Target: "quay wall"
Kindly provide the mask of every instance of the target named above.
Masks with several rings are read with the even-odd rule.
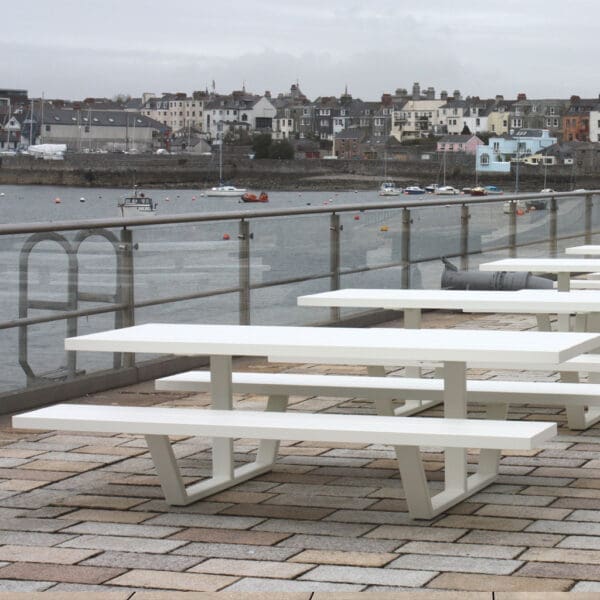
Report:
[[[76,154],[67,154],[64,161],[37,160],[29,156],[1,157],[0,162],[0,185],[14,184],[105,187],[129,187],[134,181],[141,187],[205,188],[218,184],[218,164],[215,156],[174,155]],[[416,153],[403,159],[387,160],[385,166],[383,160],[336,160],[314,159],[278,160],[250,160],[247,155],[231,156],[224,160],[223,169],[224,181],[254,189],[288,190],[303,189],[373,189],[383,178],[383,173],[401,185],[407,185],[418,181],[422,184],[442,181],[442,166],[440,158],[435,154],[420,155]],[[473,157],[461,155],[447,156],[446,183],[460,187],[475,184]],[[523,165],[520,169],[521,190],[536,190],[544,180],[542,168]],[[548,186],[563,189],[574,182],[572,167],[553,167],[548,169]],[[478,176],[481,183],[494,183],[508,187],[514,185],[514,175],[487,174]],[[600,176],[593,170],[577,174],[577,187],[598,187]]]

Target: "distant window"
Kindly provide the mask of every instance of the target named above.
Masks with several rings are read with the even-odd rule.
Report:
[[[480,157],[480,164],[483,165],[489,165],[490,159],[489,161],[489,156],[487,153],[483,153]]]
[[[90,127],[91,126],[87,125],[85,127],[85,133],[89,133],[90,129]]]
[[[500,143],[498,142],[494,142],[493,144],[493,148],[494,152],[498,152],[500,148]]]
[[[51,130],[51,126],[50,125],[46,125],[45,127],[45,131],[48,132],[52,131]]]

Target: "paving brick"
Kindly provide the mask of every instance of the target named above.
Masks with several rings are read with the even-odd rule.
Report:
[[[585,535],[579,536],[575,535],[573,536],[569,536],[558,543],[558,547],[563,548],[585,549],[600,550],[600,537],[596,536],[589,536]]]
[[[274,561],[284,561],[294,555],[299,553],[299,548],[288,548],[265,546],[242,544],[197,543],[193,542],[172,551],[172,554],[190,556],[195,557],[244,559],[251,560]]]
[[[121,460],[121,456],[115,456],[111,454],[94,454],[87,452],[82,454],[78,448],[76,451],[64,452],[51,451],[37,456],[36,460],[42,461],[63,462],[80,462],[103,463],[111,463],[115,461]]]
[[[481,574],[451,573],[443,573],[428,584],[427,588],[454,590],[474,590],[485,591],[492,590],[496,592],[505,591],[524,591],[531,592],[554,591],[565,591],[570,589],[574,581],[570,579],[545,579],[534,577],[506,576],[497,576]]]
[[[348,485],[349,486],[325,485],[313,485],[309,484],[303,485],[298,485],[289,483],[280,485],[272,491],[278,494],[288,494],[292,496],[317,496],[366,497],[376,491],[377,487]]]
[[[301,506],[308,507],[316,507],[342,509],[364,509],[368,507],[375,509],[376,499],[349,497],[334,496],[314,495],[303,495],[282,494],[278,495],[272,495],[272,498],[266,501],[265,504],[270,505],[285,505],[291,507]],[[399,500],[394,502],[398,504]]]
[[[583,535],[596,536],[600,536],[600,523],[581,522],[569,521],[560,521],[538,520],[531,524],[526,531],[549,533],[554,533],[575,535],[579,534]]]
[[[435,528],[431,527],[383,525],[367,533],[365,537],[373,538],[404,540],[441,541],[450,542],[455,541],[466,533],[468,529],[441,528],[443,527]]]
[[[262,522],[263,518],[228,516],[193,514],[176,514],[166,513],[152,518],[146,521],[144,525],[154,525],[180,527],[194,527],[213,528],[236,529],[248,529]]]
[[[65,471],[41,470],[36,470],[29,468],[19,468],[7,469],[0,468],[0,478],[7,479],[18,479],[49,482],[58,481],[65,478],[73,476],[73,472]]]
[[[600,592],[600,582],[584,581],[580,581],[572,588],[571,592],[578,592],[577,598],[583,600],[597,600],[597,592]],[[584,592],[594,593],[594,595],[586,594],[584,596]]]
[[[467,515],[451,515],[441,519],[434,524],[434,528],[439,526],[448,528],[453,527],[472,529],[485,529],[499,531],[521,531],[531,524],[532,520],[512,518],[502,518]]]
[[[140,569],[174,571],[185,571],[191,567],[199,563],[203,558],[199,556],[178,556],[170,554],[163,555],[137,552],[112,552],[108,551],[84,561],[80,564],[88,566],[98,566],[115,567],[127,569]]]
[[[170,540],[181,540],[197,542],[218,543],[235,543],[253,545],[263,545],[270,546],[288,537],[290,533],[249,530],[221,529],[202,528],[188,528],[172,536]]]
[[[556,500],[552,505],[552,507],[560,508],[579,509],[600,510],[600,498],[570,498],[564,497]]]
[[[59,504],[66,506],[72,506],[86,508],[93,508],[126,510],[142,503],[144,501],[139,498],[123,497],[117,496],[113,497],[94,495],[82,494],[62,499]]]
[[[178,573],[170,571],[146,570],[145,569],[134,570],[113,579],[109,582],[111,585],[124,586],[129,586],[139,588],[156,588],[169,590],[192,591],[214,591],[219,590],[234,582],[236,579],[232,577],[217,575],[189,573]]]
[[[561,520],[566,518],[572,511],[568,509],[523,506],[513,505],[509,506],[503,505],[487,504],[478,510],[476,514],[480,516],[506,517],[511,518],[515,517],[535,519]]]
[[[600,550],[582,550],[555,548],[530,548],[519,557],[520,560],[528,561],[541,562],[570,563],[575,563],[600,565]]]
[[[431,555],[442,555],[460,557],[492,558],[499,559],[510,559],[514,558],[522,552],[526,548],[522,546],[502,546],[494,544],[471,544],[465,543],[423,542],[409,541],[399,549],[400,553]]]
[[[334,509],[316,508],[318,507],[294,506],[295,507],[266,504],[238,504],[224,509],[220,514],[227,515],[250,516],[273,518],[285,518],[293,515],[294,518],[308,520],[319,520],[331,514]]]
[[[64,542],[60,544],[61,547],[76,548],[84,548],[111,551],[138,552],[147,553],[156,553],[160,554],[169,552],[185,543],[184,541],[174,539],[166,540],[151,538],[142,538],[115,536],[82,535]]]
[[[367,567],[381,567],[391,562],[398,555],[394,553],[351,552],[337,551],[330,550],[326,551],[322,550],[306,550],[289,559],[293,562],[339,565]]]
[[[185,506],[177,506],[169,505],[163,500],[153,499],[132,507],[129,511],[136,511],[162,513],[177,514],[216,514],[229,504],[218,502],[201,501]]]
[[[523,494],[507,494],[497,493],[481,492],[470,497],[464,502],[470,502],[524,506],[547,506],[553,502],[556,498],[553,496],[530,496]]]
[[[26,562],[41,563],[64,564],[66,565],[78,563],[96,554],[96,550],[73,549],[52,547],[36,546],[30,546],[6,545],[0,547],[0,560],[15,562]]]
[[[571,521],[597,522],[600,522],[600,513],[596,510],[576,510],[569,515],[566,520]]]
[[[471,573],[483,573],[495,575],[507,575],[512,573],[518,569],[523,563],[517,560],[508,560],[473,557],[433,555],[427,557],[426,565],[429,570],[448,572],[449,571]],[[411,569],[423,568],[424,564],[423,556],[419,554],[407,554],[400,557],[389,565],[388,568]]]
[[[266,596],[262,594],[250,593],[244,596],[237,592],[220,591],[222,592],[203,592],[201,596],[193,596],[198,600],[241,600],[242,596],[245,600],[311,600],[311,592],[271,592]],[[169,592],[168,596],[163,592],[136,592],[129,600],[190,600],[191,596],[189,592]]]
[[[274,497],[274,494],[270,493],[250,492],[242,492],[235,490],[227,490],[210,497],[211,501],[215,502],[249,504],[257,504],[268,500]]]
[[[299,579],[307,580],[370,585],[386,585],[410,587],[421,587],[438,574],[434,571],[389,569],[331,566],[319,566],[304,575]]]
[[[35,460],[23,466],[22,469],[43,470],[72,473],[75,472],[81,472],[94,469],[103,465],[102,463],[96,462],[72,461]]]
[[[361,538],[344,538],[322,535],[294,535],[280,542],[277,547],[285,547],[294,548],[299,550],[306,549],[353,552],[384,553],[392,552],[405,542],[396,540],[391,541]]]
[[[303,581],[297,580],[289,581],[285,580],[285,591],[298,593],[303,592],[328,592],[359,591],[364,590],[366,586],[340,583],[331,583],[311,581]],[[281,594],[282,584],[281,579],[253,578],[248,577],[240,580],[240,581],[231,585],[226,588],[226,592],[242,592],[245,594],[249,592],[263,592]],[[270,597],[260,596],[261,599],[270,600]],[[276,599],[281,598],[277,594]],[[283,598],[280,600],[287,600]]]
[[[488,544],[514,546],[527,546],[550,547],[554,546],[563,539],[564,536],[551,534],[538,533],[500,532],[481,531],[475,530],[469,533],[460,539],[460,543],[483,544]]]
[[[127,523],[132,524],[144,521],[156,515],[154,512],[143,512],[112,510],[90,509],[79,509],[62,516],[59,518],[69,521],[94,521],[112,523]]]
[[[116,568],[94,567],[87,567],[76,565],[59,565],[27,562],[29,563],[17,563],[4,567],[0,568],[0,579],[10,579],[66,582],[100,584],[123,573],[123,569]]]
[[[26,600],[29,598],[34,598],[35,596],[30,595],[26,597],[21,596],[14,596],[11,598],[12,594],[10,593],[37,592],[46,590],[54,586],[54,582],[34,581],[25,581],[4,579],[0,579],[0,597],[4,600],[15,600],[19,599]]]
[[[6,531],[0,530],[0,544],[9,545],[44,546],[53,546],[72,539],[75,536],[55,533],[29,532],[23,531]]]
[[[83,522],[72,526],[63,528],[62,532],[67,533],[101,535],[111,535],[131,537],[150,538],[163,538],[171,535],[179,531],[179,528],[173,527],[131,524],[96,522]]]
[[[294,579],[313,568],[315,564],[306,564],[253,560],[239,560],[235,559],[211,558],[188,570],[188,572],[201,573],[207,573],[229,575],[239,577],[245,576],[258,577],[266,577],[284,579]]]
[[[17,531],[48,532],[54,532],[64,527],[64,523],[53,519],[46,519],[23,517],[17,517],[1,523],[4,531]]]
[[[564,564],[544,562],[527,562],[520,571],[518,575],[537,577],[566,578],[593,580],[600,581],[600,569],[594,569],[587,565],[573,564],[575,563]]]
[[[343,523],[328,523],[321,521],[317,522],[288,520],[280,519],[271,519],[255,527],[254,530],[259,531],[290,533],[323,534],[327,535],[355,537],[361,536],[373,528],[372,525],[353,524]]]

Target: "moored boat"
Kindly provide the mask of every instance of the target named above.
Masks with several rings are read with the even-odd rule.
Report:
[[[234,186],[228,185],[220,185],[211,188],[205,192],[205,196],[220,197],[239,197],[246,193],[246,188],[238,188]]]
[[[436,188],[436,189],[434,193],[437,195],[456,195],[460,193],[461,192],[457,189],[451,186],[443,186]]]
[[[484,187],[480,186],[475,186],[477,187],[472,188],[470,192],[471,197],[472,196],[484,196],[488,194],[488,192]]]
[[[498,195],[503,194],[503,190],[498,187],[494,185],[488,185],[483,187],[486,190],[487,194],[494,195],[494,194]]]
[[[131,217],[135,217],[148,216],[157,213],[157,202],[153,202],[152,198],[148,197],[142,192],[138,193],[137,186],[134,186],[134,192],[132,196],[126,197],[117,204],[121,212],[121,216],[128,218]]]
[[[378,192],[378,196],[399,196],[403,189],[397,187],[393,181],[384,181],[381,185]]]
[[[268,202],[269,198],[267,193],[263,191],[258,195],[248,192],[244,193],[241,197],[244,202]]]
[[[419,185],[413,185],[405,188],[404,191],[405,194],[414,195],[424,194],[426,193],[425,189],[420,187]]]

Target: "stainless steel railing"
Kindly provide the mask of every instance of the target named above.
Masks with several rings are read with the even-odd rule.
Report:
[[[529,194],[477,197],[400,199],[396,204],[388,200],[376,203],[200,214],[167,215],[127,219],[119,218],[43,223],[25,223],[0,226],[0,240],[3,236],[28,235],[20,250],[18,317],[0,322],[0,330],[18,329],[18,361],[26,377],[26,387],[0,395],[0,412],[18,407],[20,398],[28,406],[51,400],[69,397],[124,381],[104,374],[82,376],[78,371],[75,353],[68,353],[65,369],[50,376],[35,373],[29,362],[28,333],[31,326],[67,320],[67,336],[78,335],[78,318],[114,312],[114,327],[128,326],[135,324],[135,309],[238,293],[238,317],[240,325],[251,323],[252,291],[325,279],[329,280],[329,289],[339,289],[343,277],[395,267],[401,267],[401,287],[411,287],[411,266],[433,260],[437,256],[411,257],[411,238],[415,233],[411,212],[424,207],[457,207],[460,211],[460,236],[457,252],[446,256],[459,258],[461,268],[468,269],[471,256],[482,251],[469,245],[472,206],[511,202],[545,199],[550,203],[547,215],[548,232],[546,241],[549,254],[556,254],[560,240],[582,237],[590,244],[594,233],[593,214],[594,198],[600,191],[566,192],[547,195]],[[166,294],[137,301],[134,293],[136,268],[134,254],[136,228],[164,225],[178,225],[237,221],[238,239],[237,261],[238,265],[237,285],[205,289],[184,293]],[[251,260],[252,234],[250,224],[275,217],[290,218],[321,214],[329,219],[329,239],[324,250],[329,255],[328,270],[253,282]],[[378,211],[400,215],[401,232],[399,252],[390,260],[374,265],[343,267],[341,246],[342,230],[341,216],[347,213],[365,213]],[[30,299],[28,286],[30,253],[38,243],[49,241],[59,244],[67,257],[68,294],[65,301]],[[109,243],[116,259],[115,294],[102,294],[83,291],[79,283],[78,252],[82,242],[94,236],[100,236]],[[579,231],[559,235],[558,210],[560,200],[583,197],[584,218]],[[114,354],[112,372],[131,373],[128,381],[155,376],[165,367],[159,366],[142,373],[132,354]],[[486,247],[485,252],[507,251],[510,256],[516,256],[517,248],[540,243],[539,239],[518,244],[517,212],[513,209],[508,216],[508,234],[506,243]],[[330,321],[340,321],[340,309],[331,309]],[[51,310],[51,314],[31,315],[30,310]],[[71,242],[62,234],[68,231],[78,232]],[[80,308],[80,302],[96,302],[98,306]],[[181,361],[175,361],[170,369],[179,369]],[[119,229],[118,235],[109,229]],[[39,394],[41,385],[45,395]]]

